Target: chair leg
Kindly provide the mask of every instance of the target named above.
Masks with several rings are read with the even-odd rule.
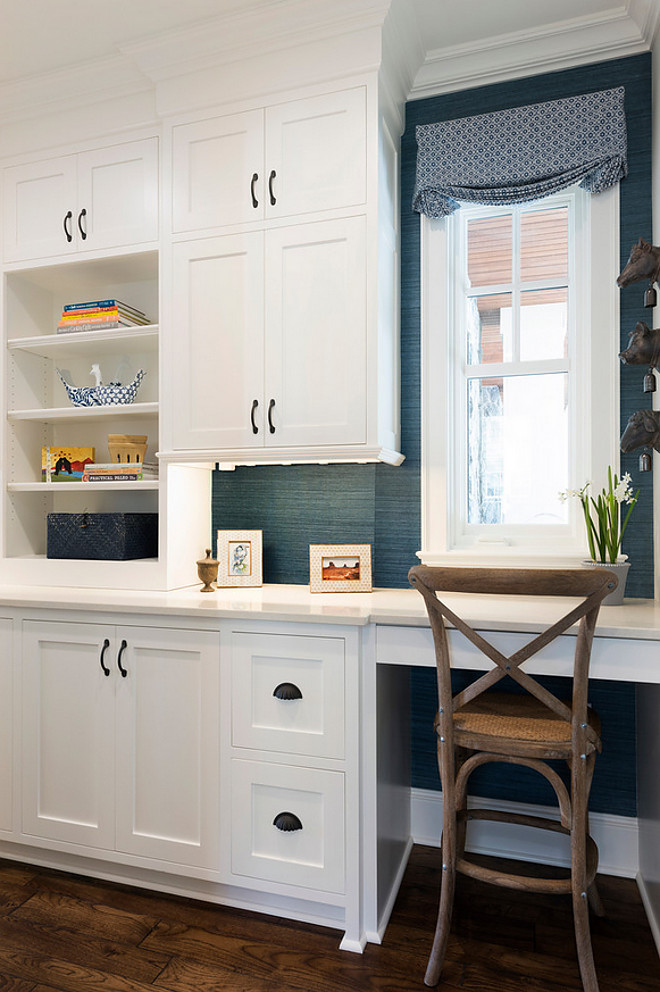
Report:
[[[432,987],[438,984],[444,961],[450,931],[456,879],[455,858],[448,853],[454,849],[454,838],[447,838],[446,826],[443,835],[442,855],[443,865],[440,898],[436,928],[432,948],[428,962],[424,980],[426,986]]]
[[[600,917],[605,917],[606,913],[595,880],[587,890],[588,899],[590,907],[595,916]]]
[[[574,884],[572,893],[575,933],[579,966],[584,992],[599,992],[599,988],[594,963],[589,921],[589,907],[587,893],[579,891],[582,886]]]

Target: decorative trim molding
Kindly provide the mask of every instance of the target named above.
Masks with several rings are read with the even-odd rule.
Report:
[[[565,836],[554,832],[539,831],[493,821],[473,821],[468,832],[468,850],[475,853],[562,866],[570,864],[568,842]],[[599,870],[605,874],[635,878],[639,870],[638,835],[638,818],[594,813],[590,815],[590,830],[599,850]],[[414,842],[431,846],[439,846],[442,826],[442,793],[431,790],[411,789],[411,829]],[[470,804],[491,810],[514,811],[528,815],[551,817],[554,813],[553,807],[500,801],[470,796]]]
[[[660,25],[660,7],[652,0],[628,0],[624,5],[599,14],[574,18],[534,29],[504,34],[477,42],[452,46],[427,53],[427,57],[414,82],[409,98],[420,99],[446,92],[469,88],[599,61],[628,56],[649,50]]]

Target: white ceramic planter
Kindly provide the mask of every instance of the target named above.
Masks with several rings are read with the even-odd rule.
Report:
[[[624,599],[627,576],[631,564],[625,560],[625,556],[620,556],[616,563],[594,561],[590,559],[582,560],[583,567],[590,567],[605,568],[615,573],[618,579],[618,585],[616,589],[602,600],[602,606],[610,606],[621,605]]]

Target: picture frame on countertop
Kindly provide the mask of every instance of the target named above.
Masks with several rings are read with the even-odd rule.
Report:
[[[259,530],[217,530],[217,550],[218,570],[217,587],[257,587],[262,585],[262,546],[263,532]]]
[[[344,545],[310,545],[310,593],[334,592],[372,592],[371,544],[346,544]]]

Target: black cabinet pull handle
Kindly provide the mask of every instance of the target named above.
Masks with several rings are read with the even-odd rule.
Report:
[[[87,212],[84,207],[80,212],[78,216],[78,226],[82,240],[86,240],[87,236],[87,233],[82,224],[82,219],[87,216]]]
[[[303,829],[302,823],[296,815],[288,811],[283,811],[277,815],[273,821],[273,825],[279,830],[286,832],[289,832]]]
[[[268,409],[268,417],[269,433],[274,434],[276,429],[273,423],[272,416],[272,411],[275,406],[275,400],[271,398]]]
[[[276,203],[276,198],[274,194],[273,187],[273,181],[276,177],[276,170],[271,170],[269,177],[268,183],[270,203],[273,207]]]
[[[259,204],[255,194],[255,185],[258,180],[258,175],[255,171],[252,176],[250,188],[251,198],[253,208],[257,208]]]
[[[110,675],[110,669],[104,663],[104,658],[106,650],[110,647],[110,641],[106,638],[103,643],[100,654],[100,665],[104,674],[106,677]]]
[[[73,239],[73,235],[67,225],[67,222],[71,220],[73,216],[71,211],[68,211],[64,218],[63,223],[63,227],[66,238],[68,243],[71,243]]]
[[[252,405],[250,415],[252,431],[254,435],[258,434],[258,427],[255,421],[255,413],[258,407],[258,400],[254,398]]]
[[[122,677],[126,677],[128,673],[127,669],[122,666],[121,662],[122,656],[127,646],[126,640],[122,640],[119,651],[117,657],[117,665]]]
[[[289,700],[302,699],[303,697],[302,693],[298,686],[289,682],[282,682],[273,690],[273,696],[281,700]]]

